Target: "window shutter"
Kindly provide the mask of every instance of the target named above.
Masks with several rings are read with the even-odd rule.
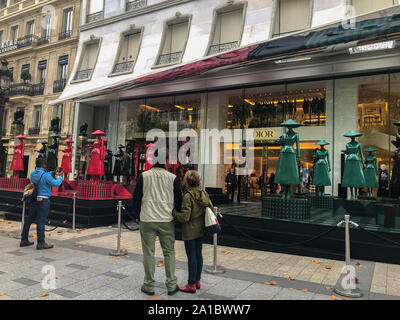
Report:
[[[140,41],[141,33],[136,33],[129,36],[127,40],[128,42],[127,48],[128,46],[128,61],[132,61],[136,59],[137,59],[138,52],[139,50],[139,45]]]
[[[171,47],[171,53],[176,52],[182,52],[186,41],[187,30],[188,26],[188,22],[183,22],[185,23],[181,23],[172,25]]]
[[[90,3],[89,14],[91,14],[103,11],[103,0],[90,0]]]
[[[241,38],[241,34],[243,19],[243,9],[239,9],[231,12],[225,13],[221,15],[221,43],[227,43],[237,41]]]
[[[278,28],[280,28],[273,33],[280,34],[305,29],[309,26],[310,6],[310,0],[280,0],[279,6],[280,6],[277,10],[277,19],[279,19],[279,23]]]
[[[371,12],[377,11],[388,7],[393,6],[393,0],[353,0],[352,3],[355,9],[355,14],[358,16],[366,13]]]
[[[96,43],[88,44],[85,49],[84,51],[84,55],[81,66],[80,70],[82,70],[93,69],[94,65],[95,65],[98,47],[99,43],[98,42]]]

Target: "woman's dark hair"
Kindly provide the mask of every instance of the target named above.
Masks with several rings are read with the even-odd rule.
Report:
[[[36,168],[46,168],[47,166],[47,162],[46,158],[37,158],[36,161]]]

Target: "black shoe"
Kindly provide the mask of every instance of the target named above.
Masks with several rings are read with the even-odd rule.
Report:
[[[37,251],[38,250],[50,249],[54,247],[53,245],[50,245],[45,242],[43,243],[38,243],[36,249],[37,247]]]
[[[141,287],[141,291],[146,294],[152,296],[154,295],[154,292],[153,292],[146,290],[145,286],[143,284]]]
[[[173,291],[168,291],[168,295],[172,295],[176,294],[179,290],[179,286],[177,285]]]
[[[29,246],[34,245],[34,244],[35,243],[28,240],[21,240],[20,245],[20,247],[25,247]]]

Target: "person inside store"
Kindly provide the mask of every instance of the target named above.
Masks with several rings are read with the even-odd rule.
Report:
[[[277,192],[278,185],[274,182],[275,176],[274,172],[273,174],[272,172],[268,180],[268,186],[271,194],[276,194]]]
[[[253,170],[250,175],[249,179],[250,191],[250,196],[252,200],[256,199],[257,195],[258,185],[258,179],[256,175],[256,172]]]
[[[148,295],[154,295],[155,281],[155,248],[156,238],[158,237],[163,253],[168,295],[172,295],[178,292],[177,279],[175,275],[175,226],[173,214],[174,209],[180,211],[182,203],[182,195],[179,181],[175,175],[167,171],[165,166],[168,155],[165,148],[158,148],[151,154],[151,160],[147,154],[147,160],[153,165],[150,169],[140,174],[137,179],[132,201],[133,213],[139,224],[143,255],[144,277],[144,283],[141,287],[141,291]],[[166,155],[164,160],[162,155]]]
[[[380,167],[378,175],[379,179],[378,178],[379,185],[377,197],[387,197],[388,195],[389,177],[389,173],[387,169],[385,164],[382,164]]]
[[[233,202],[234,200],[234,196],[236,188],[237,190],[238,181],[237,183],[237,178],[234,167],[232,167],[230,168],[225,180],[227,191],[228,196],[230,201]]]
[[[33,200],[30,206],[30,211],[28,216],[24,223],[21,238],[20,247],[25,247],[35,244],[29,240],[29,232],[31,224],[36,221],[37,227],[37,250],[50,249],[54,246],[45,242],[45,226],[50,209],[50,199],[52,195],[52,187],[59,187],[62,183],[62,169],[58,168],[53,172],[47,172],[47,162],[46,158],[36,158],[36,169],[31,172],[30,177],[30,181],[34,184],[37,189],[37,198]]]
[[[208,206],[213,210],[215,210],[209,197],[201,188],[201,178],[197,171],[192,170],[186,172],[184,179],[187,191],[183,197],[182,207],[181,211],[174,210],[173,215],[176,220],[182,224],[182,239],[184,242],[186,252],[188,259],[188,283],[184,286],[179,287],[180,291],[188,293],[194,293],[201,288],[201,275],[203,266],[202,247],[203,240],[205,233],[205,211]]]

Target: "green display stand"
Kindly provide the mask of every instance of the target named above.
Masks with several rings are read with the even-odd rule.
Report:
[[[285,219],[302,220],[306,220],[310,219],[311,211],[311,205],[309,200],[304,198],[293,198],[289,200],[276,197],[263,197],[262,200],[262,217],[271,217]]]
[[[333,202],[334,198],[331,196],[322,196],[310,195],[306,195],[306,197],[310,202],[310,204],[312,208],[321,209],[325,209],[332,210],[333,208]]]
[[[333,215],[338,216],[350,215],[351,216],[363,217],[376,218],[376,207],[377,201],[371,200],[350,200],[339,198],[334,198],[333,203]]]

